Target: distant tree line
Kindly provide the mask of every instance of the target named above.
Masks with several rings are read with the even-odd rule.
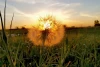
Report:
[[[100,26],[99,20],[95,20],[94,23],[95,28],[96,27]]]
[[[23,26],[21,28],[17,27],[15,29],[11,29],[11,34],[15,34],[18,35],[16,34],[21,35],[27,35],[28,31],[28,29]],[[8,31],[9,31],[9,30],[8,29]]]

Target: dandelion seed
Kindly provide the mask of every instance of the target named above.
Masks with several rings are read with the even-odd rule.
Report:
[[[53,46],[59,43],[60,43],[64,36],[64,30],[63,25],[59,24],[57,20],[53,19],[55,18],[51,16],[46,16],[48,17],[40,18],[39,20],[39,24],[36,25],[38,26],[31,28],[33,29],[29,29],[28,36],[28,37],[34,44],[35,45],[39,45],[44,46],[42,45],[47,46]]]

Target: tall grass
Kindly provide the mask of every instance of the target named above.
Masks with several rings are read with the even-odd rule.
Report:
[[[11,34],[12,24],[14,16],[14,12],[13,14],[10,26],[10,36],[11,38]]]
[[[12,59],[11,54],[8,47],[7,38],[5,31],[5,27],[6,19],[6,0],[5,1],[4,14],[4,21],[3,23],[1,11],[0,12],[1,23],[2,29],[2,31],[3,41],[6,43],[2,45],[6,52],[8,61],[9,61],[11,67],[14,67]]]
[[[4,11],[4,29],[7,27],[5,26],[6,24],[6,4],[7,0],[5,0],[5,4]]]
[[[50,47],[52,48],[47,47],[43,47],[42,54],[42,58],[40,63],[41,65],[39,66],[40,52],[39,54],[40,50],[39,47],[34,45],[33,43],[29,41],[27,37],[23,35],[19,36],[13,37],[10,39],[8,39],[9,44],[10,46],[9,48],[12,54],[11,53],[13,60],[13,64],[17,67],[33,67],[31,66],[35,67],[99,67],[100,65],[99,66],[100,60],[100,52],[97,51],[100,49],[100,47],[97,46],[100,44],[100,36],[98,32],[100,32],[98,27],[98,29],[94,30],[96,31],[94,33],[93,30],[87,29],[88,30],[83,29],[79,29],[77,33],[78,33],[77,35],[75,30],[68,30],[67,33],[66,37],[62,41],[58,46]],[[7,61],[6,61],[4,62],[9,62]],[[2,58],[4,58],[3,56]],[[93,33],[90,33],[91,32]],[[7,63],[6,64],[7,66]]]
[[[5,33],[5,29],[4,29],[2,17],[1,12],[0,13],[1,22],[2,30],[3,41],[6,43],[2,45],[3,47],[6,51],[8,60],[11,65],[11,67],[14,67],[13,64],[11,57],[10,51],[9,51],[8,47],[7,38]]]
[[[2,31],[3,39],[7,45],[7,38],[5,32],[5,30],[3,24],[2,15],[0,10],[0,14],[1,22]]]

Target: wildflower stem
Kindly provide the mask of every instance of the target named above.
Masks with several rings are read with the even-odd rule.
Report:
[[[11,37],[11,32],[12,24],[14,16],[14,12],[13,14],[10,26],[10,35]]]

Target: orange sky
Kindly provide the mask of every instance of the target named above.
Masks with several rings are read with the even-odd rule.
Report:
[[[94,24],[94,20],[100,19],[100,8],[99,10],[100,6],[100,0],[90,0],[92,1],[88,0],[45,0],[47,1],[43,0],[7,0],[7,4],[6,19],[6,28],[8,28],[9,30],[11,20],[13,13],[15,14],[13,22],[13,26],[12,26],[13,28],[17,27],[21,27],[23,26],[27,27],[31,27],[38,22],[36,22],[40,16],[41,17],[48,15],[53,15],[57,20],[61,21],[62,24],[66,24],[68,26],[93,26]],[[3,16],[4,4],[4,0],[0,0],[0,9],[2,13]],[[1,25],[0,27],[1,29]]]

